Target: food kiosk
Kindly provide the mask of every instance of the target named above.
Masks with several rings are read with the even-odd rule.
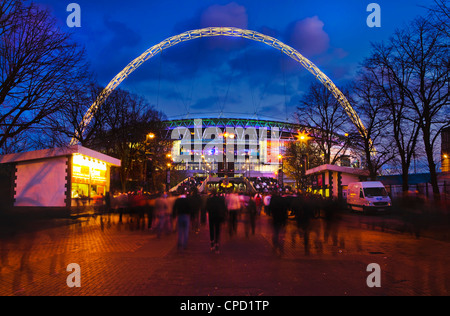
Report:
[[[89,205],[96,199],[106,196],[110,187],[110,172],[112,166],[120,167],[120,160],[79,145],[41,150],[0,156],[0,164],[12,164],[14,169],[14,176],[11,182],[11,193],[10,206],[13,210],[19,208],[60,208],[69,209],[80,204]]]

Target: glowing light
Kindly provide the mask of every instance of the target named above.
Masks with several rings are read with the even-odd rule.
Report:
[[[307,134],[309,133],[303,132],[299,132],[296,136],[297,140],[303,142],[308,141],[311,137]]]
[[[73,159],[72,163],[74,166],[76,170],[81,170],[81,167],[87,167],[91,169],[101,170],[102,171],[106,171],[107,167],[105,163],[101,161],[78,154],[74,155],[73,154]]]

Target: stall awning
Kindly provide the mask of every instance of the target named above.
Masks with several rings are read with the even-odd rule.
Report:
[[[13,163],[29,161],[45,159],[53,158],[57,157],[68,156],[78,154],[93,158],[104,162],[110,165],[120,167],[122,162],[120,160],[101,153],[84,147],[79,145],[73,145],[75,146],[70,146],[58,148],[40,150],[21,153],[10,154],[6,155],[0,156],[0,164]]]
[[[319,173],[323,173],[325,171],[331,171],[338,172],[355,175],[364,176],[368,176],[369,174],[368,170],[340,166],[328,164],[325,164],[320,166],[310,169],[306,171],[306,175],[311,175]]]

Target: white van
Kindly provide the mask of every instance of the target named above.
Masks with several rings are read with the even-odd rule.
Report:
[[[365,213],[371,211],[380,212],[384,211],[385,212],[390,211],[391,207],[391,200],[384,186],[381,182],[377,181],[369,181],[365,182],[357,182],[348,184],[347,199],[347,205],[351,211],[361,211]]]

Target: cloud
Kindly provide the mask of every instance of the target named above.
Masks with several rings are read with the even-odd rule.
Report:
[[[99,80],[109,80],[117,73],[115,68],[118,67],[127,65],[132,59],[136,57],[136,48],[140,43],[142,39],[141,35],[122,22],[115,21],[105,16],[103,22],[106,29],[99,41],[103,41],[102,48],[98,53],[97,68],[97,72],[103,76]]]
[[[299,51],[299,52],[307,57],[311,57],[325,52],[329,49],[330,45],[330,39],[328,34],[323,30],[324,24],[317,16],[304,19],[295,23],[289,28],[288,33],[288,39],[291,45]]]
[[[232,106],[236,104],[240,104],[241,101],[238,96],[234,95],[214,95],[201,98],[196,101],[196,102],[189,106],[191,110],[198,111],[209,111],[213,112],[216,111],[220,111],[220,108],[226,104],[228,110]]]
[[[139,44],[142,38],[141,35],[131,29],[125,24],[117,21],[113,21],[108,18],[104,18],[104,23],[107,29],[112,36],[110,40],[105,47],[104,51],[108,52],[109,50],[113,50],[115,54],[122,49],[132,47],[134,47]]]
[[[246,29],[248,26],[248,16],[245,7],[239,5],[233,2],[226,5],[215,5],[211,6],[204,11],[201,16],[200,21],[201,27],[236,27]]]

